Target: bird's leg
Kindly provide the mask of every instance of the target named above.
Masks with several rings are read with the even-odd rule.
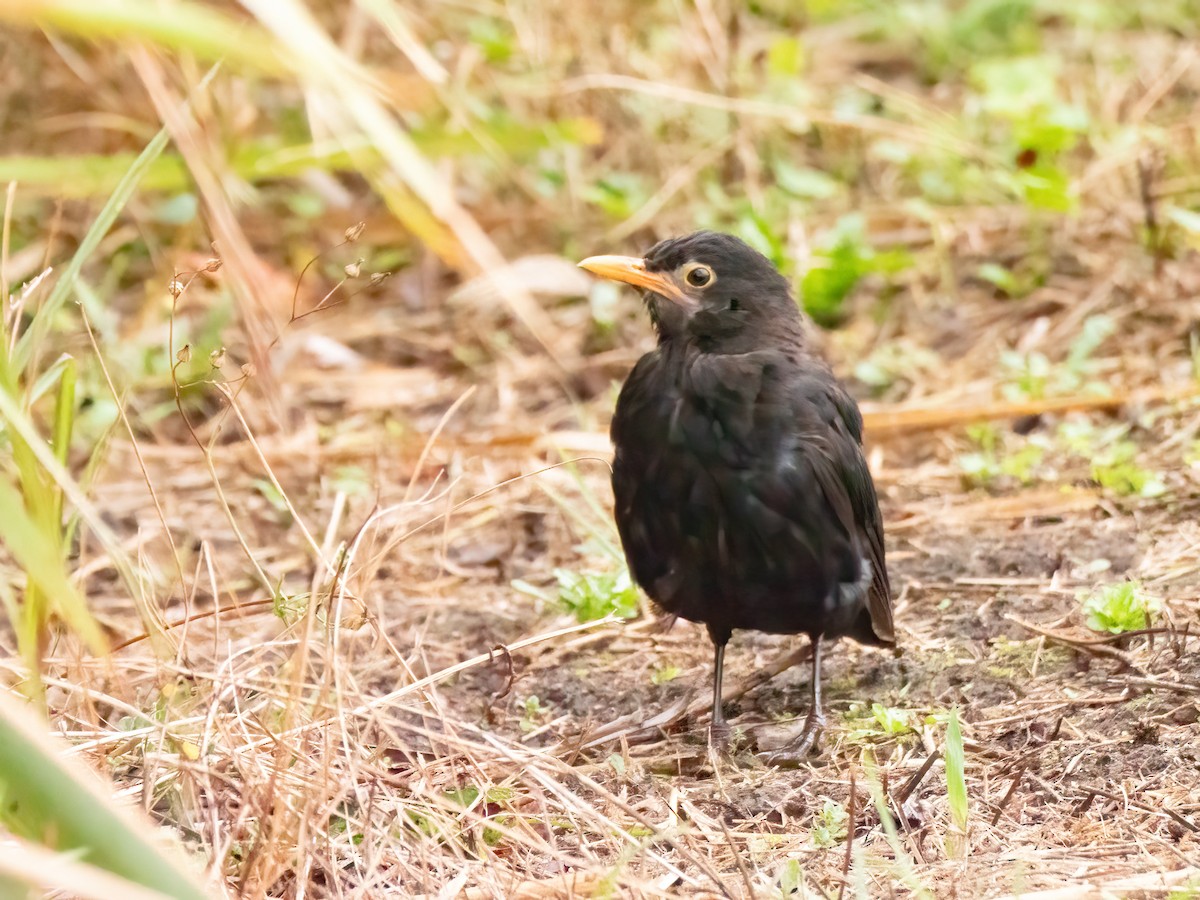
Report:
[[[724,655],[726,646],[724,642],[715,642],[713,701],[710,731],[710,744],[717,749],[724,749],[728,747],[731,739],[731,731],[723,713],[722,704],[722,688]]]
[[[825,720],[821,706],[820,662],[821,658],[820,637],[813,637],[812,642],[812,670],[810,682],[811,705],[802,730],[797,737],[768,757],[768,762],[778,765],[796,765],[817,748],[817,742],[825,727]]]

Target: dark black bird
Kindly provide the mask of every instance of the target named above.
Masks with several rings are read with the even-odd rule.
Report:
[[[643,258],[598,256],[579,264],[596,275],[642,287],[659,346],[640,359],[622,388],[613,420],[615,518],[632,574],[649,596],[665,611],[706,625],[715,647],[712,734],[722,743],[729,735],[720,702],[724,649],[734,629],[807,634],[812,642],[812,703],[803,733],[780,755],[780,759],[809,753],[823,726],[819,676],[821,639],[848,636],[866,644],[891,645],[894,633],[881,518],[874,486],[862,450],[862,417],[853,399],[807,345],[797,305],[786,281],[766,258],[731,235],[703,232],[658,243]]]

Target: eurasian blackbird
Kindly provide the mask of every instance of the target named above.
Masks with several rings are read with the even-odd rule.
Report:
[[[781,762],[810,753],[824,725],[820,696],[821,639],[848,636],[866,644],[893,645],[894,633],[881,518],[874,485],[862,451],[862,417],[852,397],[808,347],[799,311],[786,282],[769,260],[735,237],[707,231],[658,243],[642,258],[597,255],[579,264],[593,274],[640,287],[658,338],[657,348],[640,358],[621,390],[611,428],[615,451],[612,477],[616,522],[633,578],[664,611],[706,625],[715,647],[712,736],[715,743],[727,743],[730,733],[720,705],[724,650],[734,628],[809,636],[812,647],[811,705],[802,733],[774,757]]]

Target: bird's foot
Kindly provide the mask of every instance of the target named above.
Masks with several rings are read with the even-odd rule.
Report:
[[[825,728],[825,718],[821,712],[814,710],[807,715],[802,731],[790,742],[774,752],[765,755],[765,761],[771,765],[790,768],[799,766],[811,755],[815,755],[820,749],[819,740]]]
[[[709,729],[709,746],[713,751],[724,754],[730,751],[732,744],[732,730],[726,721],[721,720],[712,722]]]

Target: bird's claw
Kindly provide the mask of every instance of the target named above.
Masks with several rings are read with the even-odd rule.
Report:
[[[721,721],[711,723],[709,730],[709,745],[712,750],[721,753],[726,753],[730,750],[732,743],[732,730],[727,722]]]
[[[765,755],[765,761],[770,765],[791,768],[801,765],[809,756],[817,754],[820,750],[819,741],[825,727],[825,720],[823,715],[810,713],[800,734],[787,744],[777,750]]]

